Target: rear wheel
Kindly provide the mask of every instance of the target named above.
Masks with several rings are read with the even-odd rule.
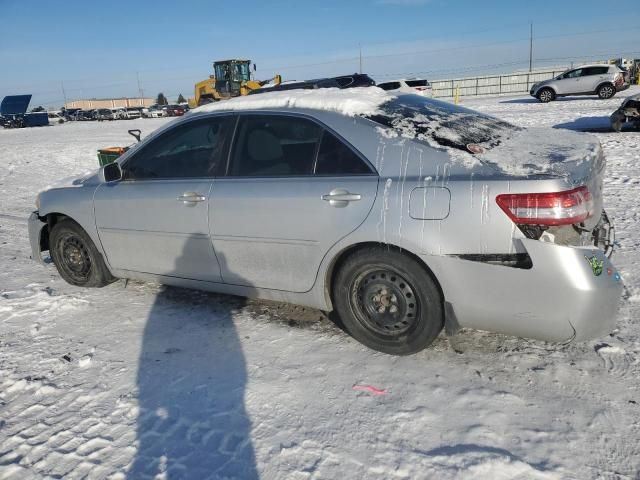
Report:
[[[607,99],[611,98],[615,95],[616,91],[614,86],[611,84],[604,84],[600,86],[599,85],[597,92],[599,98],[603,99]]]
[[[550,88],[543,88],[538,92],[537,97],[542,103],[546,103],[550,102],[554,100],[556,96],[554,91]]]
[[[50,253],[54,263],[59,273],[64,280],[73,285],[85,287],[102,287],[117,280],[109,272],[100,253],[96,248],[89,236],[77,223],[65,217],[53,226],[49,239]]]
[[[389,354],[404,355],[415,353],[425,348],[433,342],[443,327],[443,311],[441,294],[436,284],[424,267],[409,256],[382,248],[373,247],[357,251],[344,262],[335,278],[333,296],[336,309],[346,329],[354,338],[370,348]]]

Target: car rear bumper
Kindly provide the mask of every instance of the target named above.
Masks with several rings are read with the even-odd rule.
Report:
[[[42,257],[41,250],[42,231],[48,225],[39,218],[38,210],[31,213],[28,219],[28,230],[31,249],[31,258],[39,263],[44,265],[45,263]]]
[[[570,247],[528,239],[521,239],[531,259],[532,267],[525,269],[466,260],[456,257],[423,257],[441,283],[446,302],[451,305],[456,322],[459,326],[548,341],[559,342],[588,340],[609,333],[614,327],[623,285],[620,275],[603,252],[595,247]]]

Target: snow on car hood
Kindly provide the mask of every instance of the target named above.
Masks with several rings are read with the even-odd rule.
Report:
[[[349,116],[362,115],[374,115],[378,113],[381,105],[395,98],[395,96],[377,87],[358,87],[347,89],[329,88],[302,90],[290,90],[240,97],[220,102],[211,103],[194,109],[193,112],[200,112],[281,108],[301,108],[330,111]]]
[[[493,165],[506,173],[514,175],[527,175],[544,174],[566,176],[588,177],[593,169],[600,170],[600,164],[603,159],[602,149],[597,138],[589,134],[559,129],[545,128],[529,128],[511,132],[509,136],[501,141],[499,145],[489,149],[483,154],[475,155],[481,162]]]

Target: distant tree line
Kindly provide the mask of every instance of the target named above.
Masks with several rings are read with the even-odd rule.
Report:
[[[162,92],[157,95],[156,102],[156,104],[161,105],[168,105],[168,100]],[[186,103],[187,101],[181,93],[180,93],[177,99],[177,103],[179,104]]]

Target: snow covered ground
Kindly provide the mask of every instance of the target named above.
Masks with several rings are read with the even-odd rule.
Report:
[[[73,123],[53,127],[0,131],[0,478],[163,478],[412,479],[417,478],[640,479],[640,243],[640,133],[597,133],[609,160],[604,201],[616,224],[619,246],[613,257],[627,285],[615,333],[588,343],[560,346],[466,330],[452,338],[441,336],[432,347],[414,356],[398,358],[372,352],[349,338],[319,312],[149,284],[119,282],[100,290],[75,288],[62,282],[52,265],[43,268],[30,260],[25,218],[33,208],[35,193],[56,179],[95,167],[97,147],[131,143],[126,128],[141,128],[145,133],[167,122],[167,118],[105,123]],[[545,105],[527,97],[464,100],[463,104],[524,126],[577,125],[585,117],[607,117],[625,96],[639,91],[636,86],[606,102],[592,98],[564,99]],[[371,385],[386,391],[381,395],[353,389],[354,385]]]

